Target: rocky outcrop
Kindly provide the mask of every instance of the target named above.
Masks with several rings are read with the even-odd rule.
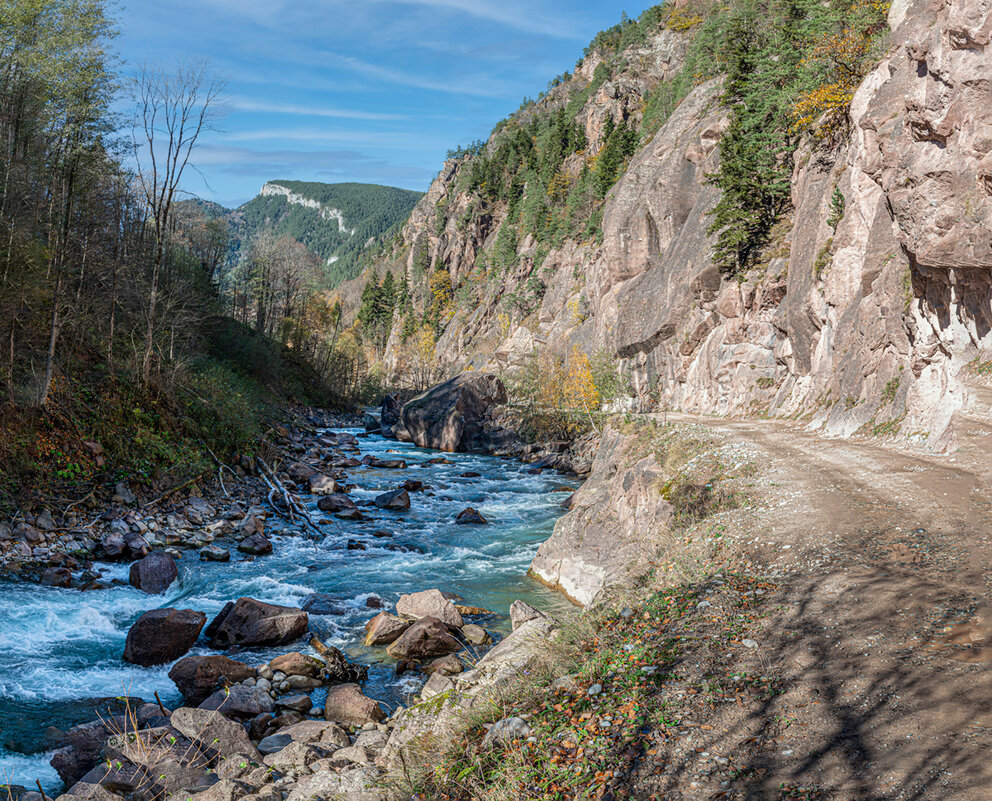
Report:
[[[608,583],[628,582],[644,571],[668,536],[673,507],[662,495],[663,484],[669,478],[653,453],[630,461],[626,435],[609,427],[603,435],[590,477],[572,497],[569,512],[557,521],[552,536],[540,546],[531,566],[531,574],[550,586],[560,590],[578,604],[589,605]],[[529,618],[535,611],[520,606],[516,610],[514,625]]]
[[[607,354],[631,384],[625,407],[643,410],[679,409],[706,414],[789,416],[836,435],[898,435],[942,449],[953,447],[956,415],[976,403],[962,370],[975,360],[992,360],[992,131],[989,28],[992,11],[980,0],[933,6],[921,0],[897,0],[891,8],[889,50],[855,93],[847,132],[826,142],[804,142],[795,155],[791,208],[758,266],[740,280],[723,276],[711,260],[710,212],[720,196],[707,178],[719,165],[719,141],[728,124],[719,78],[695,87],[636,156],[606,199],[600,243],[570,239],[546,252],[531,237],[517,243],[516,266],[478,286],[467,275],[491,255],[506,211],[463,189],[471,158],[448,161],[402,232],[408,279],[414,285],[417,263],[448,272],[455,288],[467,282],[477,289],[474,301],[458,310],[437,341],[439,368],[511,374],[525,367],[534,352]],[[681,67],[687,37],[662,29],[623,61],[643,65],[597,86],[575,119],[586,129],[589,156],[599,151],[606,117],[638,122],[648,90]],[[462,436],[432,416],[404,415],[405,428],[417,443],[454,450]],[[555,88],[537,106],[548,115],[592,80],[600,61],[594,52],[579,67],[568,86]],[[507,299],[535,296],[538,302],[508,313]],[[398,364],[399,340],[395,337],[386,363]]]
[[[401,414],[402,424],[414,442],[420,447],[452,452],[471,450],[477,437],[483,433],[485,413],[493,406],[507,401],[506,389],[496,375],[467,372],[439,385],[412,399],[403,406]]]

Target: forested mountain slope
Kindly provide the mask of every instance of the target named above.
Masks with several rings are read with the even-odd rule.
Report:
[[[386,256],[368,274],[376,278],[400,267],[388,298],[367,290],[365,309],[389,367],[401,373],[426,337],[440,373],[470,366],[546,377],[575,361],[616,378],[614,396],[638,408],[677,408],[706,413],[796,416],[834,433],[908,436],[940,448],[953,441],[955,412],[970,403],[967,382],[986,371],[992,345],[992,262],[990,182],[988,11],[975,1],[934,8],[920,1],[833,3],[742,0],[732,3],[687,2],[656,7],[599,35],[572,73],[557,77],[536,102],[527,102],[484,141],[454,152]]]
[[[233,266],[258,233],[264,230],[278,237],[287,237],[302,244],[323,261],[328,284],[334,286],[357,275],[359,258],[373,241],[405,221],[423,193],[386,186],[352,183],[331,184],[279,180],[266,183],[256,198],[225,214],[231,229],[230,260]]]

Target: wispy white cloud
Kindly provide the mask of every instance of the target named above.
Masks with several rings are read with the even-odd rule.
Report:
[[[491,22],[495,22],[518,31],[563,39],[581,39],[562,16],[553,17],[545,15],[536,10],[534,0],[524,6],[488,0],[373,0],[373,2],[386,2],[404,5],[418,6],[458,12]]]
[[[350,109],[341,109],[295,104],[267,102],[245,98],[233,98],[226,104],[229,109],[239,111],[302,116],[308,116],[371,121],[396,121],[410,119],[407,115],[374,112]]]
[[[306,128],[283,128],[253,129],[225,133],[217,139],[224,142],[270,142],[285,141],[323,143],[335,142],[362,145],[381,145],[396,149],[429,147],[434,148],[448,147],[450,143],[446,137],[440,136],[434,137],[418,135],[414,132],[358,130],[331,130],[310,127]]]
[[[480,77],[458,80],[436,80],[400,70],[388,68],[366,62],[354,57],[326,53],[326,58],[332,60],[345,67],[380,82],[436,92],[484,97],[506,97],[511,94],[503,84],[486,77]]]

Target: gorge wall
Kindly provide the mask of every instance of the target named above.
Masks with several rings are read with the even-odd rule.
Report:
[[[530,236],[517,243],[512,265],[501,271],[478,267],[498,245],[508,210],[498,204],[483,204],[464,176],[477,154],[449,160],[403,230],[391,264],[416,288],[441,270],[449,275],[456,301],[435,346],[438,363],[451,372],[468,367],[505,372],[521,367],[536,350],[606,352],[630,382],[631,406],[730,415],[756,414],[798,417],[831,434],[901,435],[942,449],[954,445],[954,415],[968,406],[967,369],[992,355],[992,58],[989,51],[992,4],[982,0],[947,3],[899,0],[889,9],[890,34],[883,58],[856,90],[845,132],[829,141],[803,141],[796,152],[790,205],[758,267],[735,279],[722,275],[711,257],[710,213],[720,190],[706,179],[719,165],[719,141],[729,122],[719,75],[694,87],[634,157],[605,199],[600,237],[568,237],[547,248]],[[589,141],[585,153],[568,157],[563,168],[572,181],[603,146],[607,118],[640,124],[650,90],[678,73],[689,45],[688,34],[665,27],[624,55],[625,70],[602,81],[599,53],[592,51],[567,81],[516,118],[562,108],[580,86],[594,87],[575,117]],[[402,341],[396,324],[387,349],[387,362],[396,367]],[[498,131],[485,147],[490,154],[498,140]]]

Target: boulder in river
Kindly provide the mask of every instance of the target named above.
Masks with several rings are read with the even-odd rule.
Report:
[[[312,494],[317,495],[328,495],[336,493],[340,491],[340,487],[335,479],[329,476],[322,474],[315,474],[309,478],[309,489]]]
[[[411,623],[384,611],[375,616],[365,626],[365,645],[372,646],[389,645],[397,639],[410,627]]]
[[[462,628],[462,634],[466,641],[473,645],[484,645],[492,642],[490,635],[480,626],[473,624],[468,624]]]
[[[257,676],[256,669],[222,655],[195,655],[186,657],[178,661],[169,672],[169,677],[183,696],[187,704],[197,706],[204,701],[219,687],[236,684]]]
[[[343,615],[346,610],[342,603],[331,595],[323,593],[314,593],[304,598],[300,605],[301,609],[311,615],[323,616],[330,615]]]
[[[385,719],[385,713],[376,701],[364,695],[357,684],[342,684],[329,689],[325,703],[325,718],[329,721],[348,726],[363,726],[370,723],[377,723]]]
[[[452,601],[448,599],[437,589],[431,589],[420,592],[402,595],[396,605],[397,615],[414,620],[430,617],[434,618],[449,626],[460,629],[463,625],[462,618]]]
[[[468,524],[481,525],[485,525],[489,522],[479,511],[472,507],[468,507],[461,512],[456,516],[456,523],[464,525]]]
[[[72,581],[72,574],[70,570],[64,567],[48,567],[42,574],[40,578],[40,584],[48,586],[66,588],[71,587]]]
[[[238,548],[240,552],[252,555],[266,555],[272,553],[273,547],[270,541],[263,534],[255,534],[246,538],[239,543]]]
[[[363,425],[367,433],[379,433],[381,430],[381,424],[380,419],[369,413],[365,413],[363,417]]]
[[[178,571],[174,558],[162,552],[153,552],[131,565],[129,576],[130,585],[148,594],[160,594],[166,591],[178,577]]]
[[[387,654],[396,659],[426,660],[459,651],[462,646],[451,634],[445,624],[435,618],[425,617],[415,623],[394,642],[387,647]]]
[[[436,659],[423,668],[426,674],[439,673],[449,677],[461,674],[465,668],[464,664],[458,656],[454,654],[450,654]]]
[[[399,489],[376,496],[374,500],[375,506],[382,509],[397,510],[408,510],[410,507],[410,497],[408,492],[404,489]]]
[[[244,597],[233,603],[228,603],[206,630],[212,647],[222,649],[238,646],[242,647],[259,646],[277,646],[287,644],[299,638],[306,632],[308,625],[308,614],[299,609],[270,604]]]
[[[383,469],[402,470],[407,468],[407,464],[405,460],[401,459],[380,459],[374,456],[370,455],[364,458],[362,462],[371,467],[379,469]]]
[[[297,652],[292,652],[275,658],[268,664],[272,670],[281,672],[289,676],[297,675],[312,678],[318,677],[326,666],[320,659]]]
[[[318,501],[318,509],[325,512],[339,512],[355,508],[355,503],[351,498],[342,493],[332,493],[322,496]]]
[[[401,417],[402,424],[419,447],[452,452],[468,450],[474,438],[483,433],[485,413],[493,406],[507,402],[507,393],[501,380],[493,374],[467,371],[417,396],[403,406]]]
[[[169,663],[181,657],[191,649],[206,622],[206,614],[192,610],[178,610],[170,608],[152,610],[143,614],[133,625],[127,635],[123,657],[124,661],[147,667]]]
[[[199,556],[201,561],[225,562],[230,561],[231,556],[228,551],[218,546],[212,544],[205,546],[199,550]]]

